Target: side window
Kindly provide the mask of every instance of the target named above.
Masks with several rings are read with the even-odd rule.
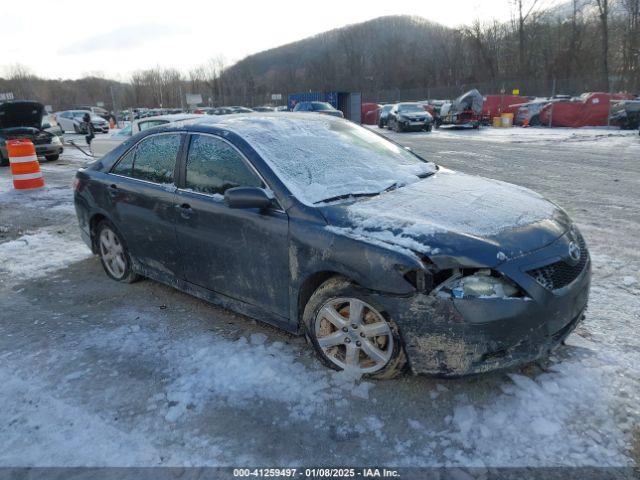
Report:
[[[180,145],[181,138],[180,134],[162,134],[152,136],[141,141],[136,148],[136,153],[131,177],[139,179],[161,184],[169,184],[173,182],[173,176],[176,160]]]
[[[240,154],[230,145],[224,141],[211,136],[195,135],[192,138],[187,159],[186,170],[186,188],[198,192],[223,195],[227,189],[240,186],[263,187],[263,183],[245,162]]]
[[[113,168],[111,172],[115,174],[126,176],[130,177],[132,173],[134,156],[135,156],[135,148],[132,148],[123,156]]]

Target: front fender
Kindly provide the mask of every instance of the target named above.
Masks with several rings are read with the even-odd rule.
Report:
[[[298,303],[292,299],[297,299],[301,289],[307,279],[320,272],[332,272],[343,275],[352,280],[362,287],[370,290],[395,295],[407,295],[415,292],[415,288],[404,277],[404,273],[418,269],[424,269],[424,265],[416,255],[409,250],[373,240],[348,234],[337,229],[303,221],[290,220],[290,230],[289,255],[291,275],[292,320],[298,318]]]

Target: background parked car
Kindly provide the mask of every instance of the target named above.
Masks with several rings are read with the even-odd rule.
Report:
[[[227,107],[230,108],[232,111],[232,113],[250,113],[255,111],[247,107],[239,106],[230,106],[232,107]]]
[[[109,125],[107,121],[100,117],[86,110],[70,110],[66,111],[62,111],[55,114],[58,123],[62,129],[63,132],[87,133],[87,127],[82,117],[87,113],[89,113],[91,117],[91,122],[96,133],[107,133],[109,130]]]
[[[430,132],[433,126],[433,117],[424,108],[422,104],[414,102],[409,103],[398,103],[392,107],[388,114],[387,127],[397,132],[408,131],[417,131],[424,130]]]
[[[13,101],[0,104],[0,165],[5,166],[9,164],[6,141],[19,138],[31,140],[34,144],[38,157],[44,157],[48,160],[57,160],[63,149],[61,138],[57,135],[49,131],[43,126],[44,105],[38,102],[26,101]]]
[[[343,112],[334,108],[332,105],[326,102],[311,101],[309,102],[304,101],[296,104],[293,110],[295,112],[311,112],[329,115],[344,118]]]
[[[612,125],[616,125],[623,129],[628,130],[640,128],[640,100],[620,100],[612,103],[610,117],[610,121]]]
[[[101,107],[95,106],[78,106],[77,109],[79,110],[83,110],[88,111],[108,121],[111,115],[107,110]]]
[[[253,111],[260,112],[273,112],[274,110],[274,108],[270,106],[260,106],[256,107],[253,107]]]
[[[377,123],[379,128],[383,128],[387,126],[388,118],[389,113],[394,106],[393,104],[386,104],[388,105],[383,105],[380,110],[378,121]]]
[[[126,127],[110,135],[95,138],[91,143],[90,148],[93,155],[96,159],[100,158],[117,146],[132,136],[140,132],[154,127],[172,122],[187,120],[202,117],[202,114],[176,114],[174,115],[166,115],[154,117],[142,118],[134,121]]]

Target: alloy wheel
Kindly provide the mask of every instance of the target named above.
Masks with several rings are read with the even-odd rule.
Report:
[[[335,298],[326,302],[319,310],[316,316],[314,333],[318,344],[324,354],[330,361],[341,369],[345,369],[362,374],[374,373],[384,368],[393,356],[394,344],[393,334],[389,325],[382,315],[372,306],[356,298]]]
[[[106,227],[101,230],[99,238],[99,245],[101,257],[106,268],[111,275],[118,280],[124,277],[126,270],[126,259],[123,246],[115,232],[109,228]]]

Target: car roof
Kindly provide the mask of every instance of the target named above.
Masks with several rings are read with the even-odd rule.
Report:
[[[159,115],[146,117],[134,120],[135,123],[141,123],[149,121],[158,120],[166,120],[170,122],[178,122],[180,121],[199,118],[204,116],[201,114],[167,114],[165,115]]]
[[[267,126],[271,131],[276,131],[284,127],[284,131],[290,127],[292,121],[308,124],[312,122],[345,122],[346,120],[336,117],[325,115],[294,112],[253,112],[251,113],[239,113],[220,116],[198,115],[193,118],[174,122],[175,126],[194,131],[214,131],[226,130],[238,134],[242,136],[244,132],[251,131],[254,125],[258,123],[262,126]]]

